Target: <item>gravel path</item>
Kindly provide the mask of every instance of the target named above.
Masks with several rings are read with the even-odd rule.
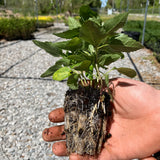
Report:
[[[63,101],[65,92],[68,88],[65,82],[58,82],[54,81],[50,78],[43,79],[39,78],[41,73],[45,71],[50,66],[54,64],[57,59],[45,53],[46,52],[34,45],[32,41],[28,40],[29,41],[18,41],[6,42],[0,45],[0,93],[0,159],[7,160],[65,160],[69,158],[64,157],[60,158],[53,155],[52,152],[52,143],[48,143],[44,142],[41,136],[43,129],[53,125],[48,119],[48,115],[51,110],[63,106]],[[130,55],[133,61],[137,60],[135,64],[143,80],[148,83],[157,84],[154,86],[159,87],[160,71],[151,61],[146,58],[151,55],[150,50],[143,49],[136,52],[132,52]],[[60,40],[59,38],[51,34],[51,29],[56,29],[60,27],[63,31],[67,28],[63,25],[59,25],[57,24],[48,31],[42,30],[34,34],[37,39],[43,41],[51,41],[55,42]],[[125,54],[125,59],[120,62],[116,62],[118,66],[126,66],[134,68],[127,54]],[[113,71],[111,77],[117,77],[117,73]],[[135,79],[139,79],[138,75]]]

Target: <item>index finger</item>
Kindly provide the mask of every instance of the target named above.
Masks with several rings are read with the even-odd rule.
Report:
[[[61,122],[65,121],[64,120],[65,113],[63,108],[58,108],[50,112],[49,116],[49,120],[52,122],[56,123]]]

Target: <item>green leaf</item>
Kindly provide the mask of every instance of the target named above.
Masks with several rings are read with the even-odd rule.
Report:
[[[105,82],[107,86],[108,88],[109,86],[109,74],[105,74]]]
[[[38,46],[43,49],[50,54],[55,57],[58,57],[63,56],[61,57],[65,56],[60,48],[57,47],[53,44],[55,43],[49,42],[42,42],[35,40],[32,41]]]
[[[116,54],[104,54],[106,55],[101,55],[98,60],[99,65],[102,66],[108,65],[118,60],[121,56],[122,55]]]
[[[65,32],[53,34],[55,35],[62,38],[71,39],[75,37],[78,37],[79,35],[79,28],[73,28],[75,29],[65,31]]]
[[[57,65],[59,65],[62,66],[60,65],[69,66],[70,62],[70,60],[69,59],[65,57],[66,58],[63,58],[57,61],[56,64]]]
[[[73,60],[77,62],[80,62],[86,60],[86,57],[81,54],[82,55],[72,55],[68,56],[68,59]]]
[[[71,17],[69,17],[68,20],[69,29],[72,30],[72,29],[81,27],[81,25],[75,18]]]
[[[89,70],[90,71],[86,72],[86,77],[90,79],[91,80],[93,80],[93,72],[94,68],[92,64],[89,66]]]
[[[82,41],[77,37],[74,38],[67,43],[66,48],[66,49],[75,51],[76,50],[80,48],[81,48],[82,44]]]
[[[66,58],[61,58],[63,59],[58,60],[55,65],[54,65],[51,67],[45,72],[40,76],[43,77],[48,77],[53,75],[56,71],[62,67],[62,65],[67,66],[69,66],[70,62],[70,60]]]
[[[115,69],[120,73],[125,75],[131,78],[135,77],[136,75],[136,74],[135,70],[128,68],[120,67],[122,68],[116,68],[115,66],[114,70]]]
[[[78,37],[73,38],[72,40],[60,42],[54,43],[55,46],[62,49],[67,50],[75,51],[77,49],[81,48],[82,42]]]
[[[67,83],[67,84],[70,88],[74,90],[77,89],[78,89],[78,81],[79,75],[77,74],[71,74],[73,75],[69,76]]]
[[[91,63],[91,61],[87,60],[85,60],[79,63],[73,67],[75,70],[84,71],[88,71],[89,69],[89,67]]]
[[[71,69],[67,67],[62,67],[64,68],[61,68],[54,73],[53,76],[53,80],[61,81],[69,77],[71,75],[70,71],[71,73]]]
[[[93,17],[88,19],[91,21],[92,21],[100,26],[101,26],[102,22],[103,21],[99,18],[101,17]]]
[[[106,36],[105,32],[104,32],[103,28],[102,28],[97,24],[92,21],[88,20],[89,21],[86,21],[83,25],[80,30],[80,38],[81,38],[86,41],[90,43],[95,47],[97,47]]]
[[[47,77],[52,76],[60,67],[61,69],[61,66],[59,65],[55,65],[51,67],[40,76],[44,78],[45,77]]]
[[[88,48],[88,49],[91,54],[95,53],[95,49],[94,49],[93,45],[89,45]]]
[[[99,54],[103,55],[106,54],[116,54],[120,55],[121,59],[125,58],[124,57],[124,54],[120,52],[115,50],[109,46],[106,46],[99,49]]]
[[[121,13],[123,14],[118,14],[120,15],[116,16],[115,17],[104,22],[104,27],[106,31],[108,34],[118,30],[119,28],[123,27],[123,26],[125,23],[127,19],[128,15],[128,13]]]
[[[81,21],[85,21],[89,19],[89,18],[96,17],[97,17],[97,13],[92,10],[91,9],[89,6],[82,6],[80,9],[80,13]]]
[[[108,46],[110,47],[116,51],[123,52],[129,52],[138,50],[144,47],[145,46],[141,45],[141,43],[136,41],[136,40],[133,39],[124,34],[118,34],[118,36],[112,37],[109,42],[110,45]]]

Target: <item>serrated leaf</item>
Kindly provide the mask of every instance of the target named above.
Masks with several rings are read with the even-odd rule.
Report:
[[[73,28],[75,29],[68,30],[64,32],[60,33],[53,34],[55,35],[62,38],[71,39],[75,37],[78,37],[79,35],[79,28]]]
[[[45,77],[47,77],[52,76],[60,67],[61,69],[61,65],[56,65],[52,66],[40,76],[44,78]]]
[[[92,10],[91,9],[89,6],[82,6],[80,9],[80,13],[81,21],[85,21],[89,19],[89,18],[96,17],[97,17],[97,13]]]
[[[61,49],[55,46],[54,43],[50,42],[42,42],[35,40],[32,41],[38,46],[43,49],[50,54],[55,57],[58,57],[63,56],[61,57],[65,56]]]
[[[71,75],[70,71],[71,73],[71,69],[67,67],[62,67],[64,68],[61,68],[54,73],[53,76],[53,80],[61,81],[69,77]]]
[[[144,47],[145,46],[141,45],[141,43],[136,41],[136,40],[133,39],[124,34],[118,34],[118,36],[112,37],[109,42],[109,47],[110,47],[116,51],[121,52],[129,52],[138,50]]]
[[[103,28],[102,28],[97,24],[92,21],[88,20],[89,21],[86,21],[83,25],[80,30],[80,38],[81,38],[87,42],[91,43],[94,47],[97,47],[106,36],[105,32],[104,32]]]
[[[91,63],[91,61],[87,60],[85,60],[81,62],[74,66],[75,71],[76,70],[83,71],[88,71],[89,69],[89,67]]]
[[[98,64],[101,66],[109,65],[110,64],[118,60],[121,56],[118,54],[104,54],[106,55],[101,55],[98,60]]]
[[[123,26],[125,23],[127,19],[128,15],[128,13],[121,13],[123,14],[118,14],[120,15],[116,16],[115,17],[104,22],[104,27],[106,31],[108,34],[118,30],[119,28],[123,27]]]
[[[54,43],[55,46],[62,49],[67,50],[75,51],[77,49],[81,48],[82,42],[78,37],[73,38],[72,40],[60,42]]]
[[[120,73],[125,75],[131,78],[135,77],[136,75],[136,74],[135,70],[128,68],[120,67],[122,68],[113,68],[115,69]]]
[[[78,81],[79,75],[77,74],[71,74],[73,75],[69,76],[67,83],[67,85],[70,87],[68,88],[74,89],[72,90],[78,89]]]
[[[81,25],[75,18],[71,17],[69,17],[68,20],[69,29],[71,30],[72,29],[81,27]]]

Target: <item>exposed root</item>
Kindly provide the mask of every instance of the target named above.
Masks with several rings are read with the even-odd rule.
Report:
[[[109,95],[105,92],[103,93],[104,97],[104,100],[102,101],[100,93],[100,90],[90,87],[81,87],[77,90],[68,90],[66,93],[65,101],[64,105],[65,115],[65,132],[66,136],[67,146],[68,153],[76,153],[82,155],[86,154],[93,155],[100,153],[102,146],[102,145],[106,138],[108,126],[107,128],[107,117],[111,111],[110,103],[110,99]]]

